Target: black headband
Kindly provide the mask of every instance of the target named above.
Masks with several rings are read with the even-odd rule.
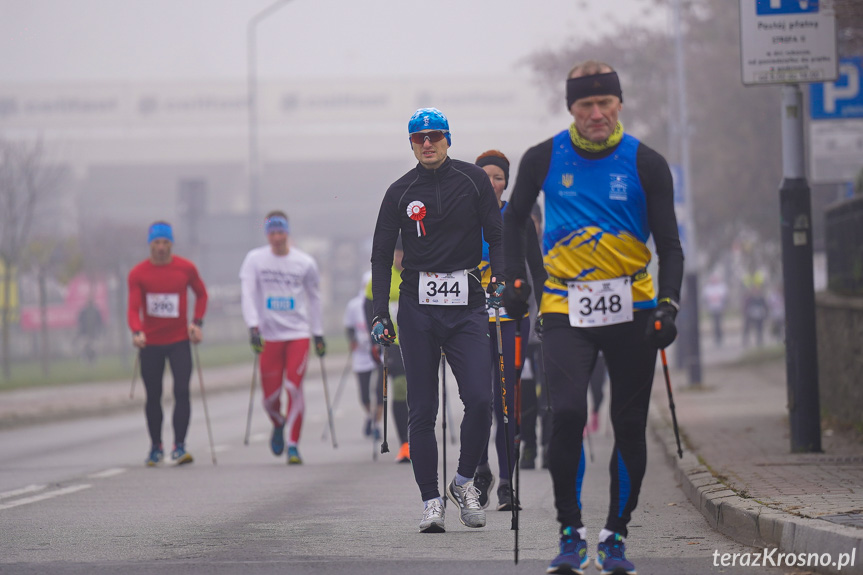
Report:
[[[475,163],[477,166],[482,167],[488,165],[494,165],[500,168],[504,172],[505,180],[505,189],[508,185],[509,171],[509,163],[507,159],[498,156],[490,155],[479,158]]]
[[[576,100],[587,97],[605,95],[611,95],[616,96],[623,102],[622,92],[620,84],[619,77],[615,71],[606,73],[569,78],[566,83],[566,87],[567,109],[570,109],[572,105]]]

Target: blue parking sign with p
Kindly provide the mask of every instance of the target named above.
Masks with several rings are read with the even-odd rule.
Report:
[[[762,16],[807,13],[817,13],[819,9],[819,0],[756,0],[756,14]]]
[[[811,118],[816,120],[825,119],[863,118],[863,57],[842,58],[839,63],[839,77],[835,82],[823,83],[814,83],[810,85],[810,108]]]

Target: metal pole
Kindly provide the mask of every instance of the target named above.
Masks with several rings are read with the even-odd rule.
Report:
[[[257,125],[258,124],[256,63],[256,27],[260,22],[285,5],[289,0],[278,0],[252,17],[247,24],[247,52],[248,130],[249,139],[248,146],[248,187],[248,206],[249,214],[254,222],[258,222],[260,206],[260,194],[259,187],[260,173]]]
[[[675,59],[678,100],[678,125],[680,140],[680,158],[683,183],[683,191],[685,195],[683,218],[685,222],[684,252],[687,259],[684,278],[683,295],[681,303],[683,309],[681,331],[680,343],[684,357],[684,363],[688,368],[689,384],[696,386],[702,384],[701,354],[698,321],[699,313],[698,266],[696,233],[693,206],[693,199],[690,164],[690,128],[688,120],[688,105],[687,101],[685,63],[683,47],[683,33],[681,23],[681,0],[675,0],[673,6],[673,20],[675,43]]]
[[[779,191],[780,201],[782,256],[786,322],[786,363],[791,452],[821,452],[821,440],[814,288],[810,190],[805,176],[802,92],[797,84],[787,84],[782,87],[782,138],[783,180]]]

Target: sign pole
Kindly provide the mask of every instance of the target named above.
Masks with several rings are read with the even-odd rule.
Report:
[[[804,149],[803,102],[802,93],[798,84],[785,84],[782,89],[782,140],[783,178],[780,191],[781,239],[786,322],[786,368],[789,417],[792,452],[821,452],[821,438],[814,288],[810,189],[805,176]]]

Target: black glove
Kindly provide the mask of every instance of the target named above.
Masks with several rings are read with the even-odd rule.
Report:
[[[396,331],[394,326],[388,316],[378,316],[373,319],[371,335],[374,343],[386,346],[392,345],[396,338]]]
[[[252,349],[255,354],[259,354],[263,351],[264,345],[264,341],[261,337],[259,329],[257,327],[249,328],[250,338],[250,344]]]
[[[515,319],[523,317],[528,312],[528,298],[531,292],[531,287],[524,279],[518,278],[505,287],[503,294],[503,304],[506,309],[508,316]]]
[[[653,311],[648,321],[646,333],[646,338],[650,344],[660,349],[664,349],[674,341],[677,335],[677,329],[675,323],[678,308],[672,303],[670,299],[664,298]]]
[[[326,345],[323,336],[314,336],[315,353],[316,353],[318,357],[323,357],[326,352]]]
[[[503,281],[498,281],[498,277],[492,277],[488,285],[486,290],[489,296],[487,299],[487,309],[499,309],[502,304],[502,294],[505,288],[505,285]]]
[[[538,315],[535,320],[534,328],[534,332],[538,340],[542,343],[543,335],[543,315]]]

